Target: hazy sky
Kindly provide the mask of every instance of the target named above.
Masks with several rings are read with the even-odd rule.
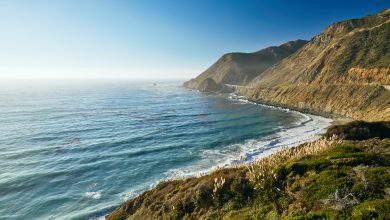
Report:
[[[222,0],[130,0],[126,1],[104,0],[57,0],[37,1],[0,0],[0,78],[152,78],[192,78],[210,65],[224,53],[235,51],[251,52],[272,45],[277,45],[289,40],[299,39],[309,39],[320,32],[331,23],[349,18],[355,18],[374,13],[390,7],[390,0],[354,0],[314,1],[276,0],[262,1],[236,0],[232,1]]]

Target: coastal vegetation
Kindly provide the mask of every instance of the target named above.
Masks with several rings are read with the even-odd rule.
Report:
[[[374,130],[366,130],[364,122],[352,122],[345,125],[332,126],[322,138],[316,141],[303,144],[293,148],[286,148],[248,164],[237,165],[232,168],[218,169],[207,175],[185,179],[167,181],[159,183],[156,187],[127,202],[105,218],[110,219],[384,219],[390,215],[390,140],[388,136],[390,132],[387,122],[378,122],[374,125],[385,128],[381,134]],[[366,132],[353,136],[349,135],[355,130],[360,128]],[[336,137],[334,133],[340,135]]]

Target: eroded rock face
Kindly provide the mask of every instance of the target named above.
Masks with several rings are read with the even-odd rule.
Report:
[[[389,85],[390,83],[390,68],[361,68],[353,67],[355,68],[350,68],[345,76],[345,77],[341,79],[346,83],[357,84],[357,83],[362,84],[370,84],[385,85]]]
[[[257,89],[241,87],[236,92],[249,98],[249,99],[267,104],[281,106],[288,108],[326,116],[337,116],[354,118],[358,120],[375,121],[386,121],[390,120],[390,91],[381,86],[365,85],[326,85],[313,84],[309,85],[295,85],[270,88]]]

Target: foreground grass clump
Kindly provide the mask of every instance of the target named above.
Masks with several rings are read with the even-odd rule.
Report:
[[[202,177],[170,181],[161,183],[155,188],[129,201],[107,216],[108,219],[386,219],[390,214],[390,139],[384,139],[376,138],[358,141],[354,140],[341,140],[333,138],[321,139],[317,141],[301,145],[295,148],[283,149],[250,164],[243,165],[228,169],[220,169]],[[341,130],[349,134],[349,130]]]

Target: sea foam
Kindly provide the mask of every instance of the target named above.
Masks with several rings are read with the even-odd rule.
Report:
[[[331,119],[303,113],[285,108],[262,104],[250,101],[245,97],[234,94],[230,94],[227,99],[237,104],[251,104],[286,112],[292,112],[302,117],[295,125],[287,128],[282,128],[281,131],[275,134],[257,139],[251,139],[239,144],[232,144],[220,149],[205,150],[202,152],[203,162],[186,167],[174,169],[171,169],[165,173],[168,179],[179,179],[194,176],[205,175],[215,168],[222,167],[229,167],[235,164],[243,163],[242,162],[243,157],[245,163],[249,163],[259,158],[266,156],[283,147],[293,147],[308,141],[313,141],[319,139],[321,134],[329,127],[332,121]]]
[[[101,197],[101,192],[86,192],[85,194],[84,192],[84,197],[94,199],[100,199]]]

